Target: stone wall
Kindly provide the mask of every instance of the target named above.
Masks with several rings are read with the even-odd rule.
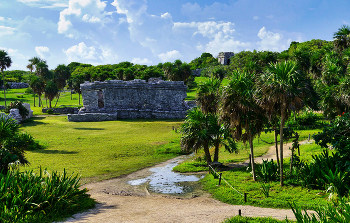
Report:
[[[64,108],[51,108],[53,110],[53,113],[66,114],[77,114],[79,110],[79,108],[75,107],[66,107]],[[50,109],[50,108],[43,108],[42,111],[43,113],[47,113],[47,110]]]
[[[145,119],[155,118],[164,119],[178,119],[185,118],[187,111],[189,107],[184,101],[187,95],[186,91],[188,87],[181,81],[164,81],[157,79],[148,82],[136,79],[137,80],[129,81],[113,80],[102,82],[95,81],[94,83],[86,82],[80,86],[82,93],[84,107],[80,109],[78,115],[68,115],[68,121],[75,121],[79,119],[78,116],[84,114],[93,114],[97,117],[96,120],[100,120],[99,114],[117,114],[113,117],[124,119],[136,119],[140,118]]]
[[[229,65],[230,63],[230,58],[234,56],[234,53],[232,52],[220,52],[218,56],[218,62],[223,65]]]
[[[17,121],[17,123],[20,123],[25,120],[32,117],[33,116],[33,112],[30,107],[30,104],[26,103],[21,104],[29,111],[29,114],[23,119],[19,112],[19,109],[10,109],[10,112],[8,116],[9,117]],[[4,115],[6,114],[2,113],[0,114]]]
[[[18,82],[20,83],[14,82],[8,82],[8,83],[10,87],[10,89],[16,89],[27,88],[30,86],[26,83]]]

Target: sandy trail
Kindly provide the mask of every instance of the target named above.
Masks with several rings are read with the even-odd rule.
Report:
[[[285,219],[286,215],[290,219],[295,219],[292,210],[263,208],[248,206],[226,204],[211,198],[209,194],[202,192],[198,193],[194,196],[184,198],[169,196],[162,194],[149,193],[144,185],[138,186],[130,186],[126,181],[143,178],[150,175],[149,167],[122,177],[83,185],[90,190],[89,194],[99,202],[95,208],[83,213],[79,213],[68,219],[64,222],[102,222],[106,223],[111,222],[204,222],[222,222],[227,218],[237,215],[240,208],[243,216],[256,216],[265,217],[270,216],[277,219]],[[261,163],[263,159],[276,159],[275,151],[275,147],[271,146],[267,154],[261,157],[255,158],[255,161]],[[284,144],[284,157],[290,156],[292,151],[288,150],[292,143]],[[174,159],[157,165],[151,168],[164,166],[173,161]],[[250,161],[247,160],[243,165],[245,165]]]

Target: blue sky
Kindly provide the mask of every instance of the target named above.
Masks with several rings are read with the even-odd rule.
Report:
[[[0,49],[6,50],[11,57],[13,62],[10,70],[18,69],[27,70],[28,59],[37,56],[47,60],[50,69],[54,69],[59,64],[67,64],[73,61],[96,65],[105,64],[113,64],[125,61],[141,64],[155,65],[161,62],[173,61],[177,59],[188,62],[199,56],[204,52],[209,52],[216,56],[221,51],[232,51],[236,53],[245,50],[262,50],[281,51],[287,49],[291,41],[296,41],[300,42],[315,39],[332,40],[333,33],[337,31],[342,25],[350,23],[350,1],[346,0],[234,0],[219,0],[215,1],[203,0],[110,0],[106,1],[98,0],[0,0]]]

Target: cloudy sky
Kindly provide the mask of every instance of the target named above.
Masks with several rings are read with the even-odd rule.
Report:
[[[205,52],[209,52],[215,56],[222,51],[232,51],[236,53],[245,50],[262,50],[281,51],[287,49],[291,41],[296,41],[300,42],[315,39],[332,40],[333,33],[339,29],[342,25],[350,23],[350,0],[219,0],[215,1],[203,0],[43,0],[0,0],[0,49],[6,50],[11,57],[13,62],[10,70],[18,69],[25,70],[30,58],[37,56],[47,60],[50,69],[54,69],[58,64],[67,64],[73,61],[96,65],[103,64],[113,64],[125,61],[141,64],[152,65],[178,59],[188,62]]]

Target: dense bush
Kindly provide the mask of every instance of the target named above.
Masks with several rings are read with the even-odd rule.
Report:
[[[9,113],[11,109],[19,109],[19,113],[23,119],[24,119],[28,116],[29,112],[23,105],[22,102],[18,101],[14,101],[16,102],[11,102],[11,103],[5,110],[6,113]]]
[[[272,161],[274,160],[267,161],[269,160],[263,160],[263,163],[261,164],[256,164],[257,169],[256,173],[259,179],[260,178],[263,182],[267,183],[268,182],[277,180],[279,176],[278,171],[279,170],[277,165],[278,164]]]
[[[79,190],[79,178],[76,176],[68,176],[65,170],[62,175],[54,171],[50,174],[44,170],[44,174],[36,175],[32,171],[26,172],[10,171],[5,175],[0,174],[0,222],[50,222],[61,219],[82,210],[88,209],[93,207],[95,202],[91,199],[87,193],[87,189]]]
[[[286,122],[286,126],[291,128],[295,130],[299,130],[314,129],[320,128],[325,125],[323,115],[321,114],[306,110],[307,111],[300,112],[299,114],[295,114],[295,116],[292,115]]]

